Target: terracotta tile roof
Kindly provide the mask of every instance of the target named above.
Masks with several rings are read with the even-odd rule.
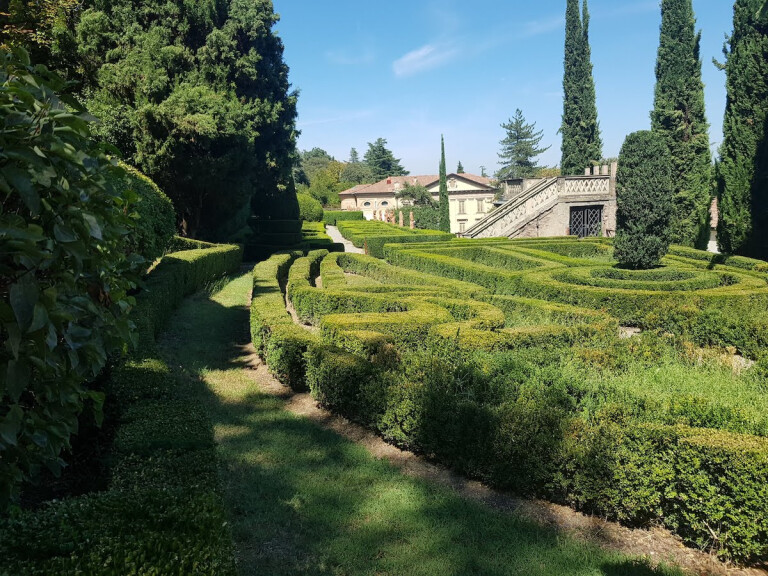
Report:
[[[392,194],[403,189],[406,183],[410,185],[420,185],[426,187],[433,185],[439,181],[439,175],[426,175],[412,176],[395,176],[384,179],[376,183],[367,185],[359,185],[340,193],[340,196],[349,196],[362,193],[369,194]],[[449,179],[452,177],[467,180],[484,186],[491,187],[491,182],[489,178],[471,174],[458,174],[453,173],[446,175]]]

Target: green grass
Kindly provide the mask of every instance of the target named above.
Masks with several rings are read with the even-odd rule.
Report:
[[[671,568],[650,569],[645,562],[628,559],[463,499],[444,488],[403,475],[389,464],[376,460],[362,448],[317,425],[285,411],[283,400],[261,393],[253,373],[244,366],[244,345],[248,340],[247,294],[252,280],[250,274],[237,279],[209,299],[201,297],[185,302],[160,343],[160,350],[174,368],[203,380],[211,392],[206,405],[214,425],[220,471],[241,574],[398,575],[490,575],[513,574],[540,575],[631,575],[680,574]]]

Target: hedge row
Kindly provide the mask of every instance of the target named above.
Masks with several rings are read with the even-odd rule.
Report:
[[[334,243],[332,239],[326,234],[325,225],[321,222],[307,222],[305,221],[302,226],[302,244],[309,250],[316,250],[325,249],[334,252],[344,252],[344,245],[341,243]]]
[[[752,562],[768,559],[768,440],[718,431],[617,421],[605,417],[584,421],[577,413],[566,386],[554,376],[543,377],[507,358],[504,365],[496,368],[452,361],[449,356],[408,359],[398,370],[387,371],[362,358],[319,343],[310,347],[307,356],[307,379],[315,398],[328,408],[374,428],[391,441],[449,464],[466,474],[521,493],[541,496],[633,525],[663,524],[697,547],[716,551],[723,558]],[[506,376],[502,389],[494,386],[493,371]]]
[[[190,381],[174,371],[154,353],[154,334],[185,295],[198,290],[239,266],[240,248],[229,245],[167,255],[150,274],[143,292],[138,297],[134,315],[143,328],[138,350],[126,362],[113,369],[106,393],[117,408],[117,428],[111,449],[108,490],[46,503],[40,508],[0,520],[0,574],[68,574],[120,575],[128,573],[147,574],[236,574],[231,539],[219,490],[212,428],[203,407],[206,392],[200,383]]]
[[[336,226],[338,221],[360,221],[364,220],[364,215],[362,211],[325,211],[323,215],[323,223],[327,225]]]
[[[388,243],[437,242],[447,241],[454,236],[448,233],[425,230],[413,230],[377,221],[347,221],[338,223],[338,227],[341,234],[359,248],[366,248],[369,254],[378,258],[384,258],[384,245]]]
[[[268,259],[256,265],[253,272],[253,297],[251,305],[250,326],[252,341],[260,355],[267,363],[271,371],[280,381],[294,389],[301,391],[305,389],[305,366],[304,355],[310,342],[317,340],[315,335],[294,323],[286,310],[281,285],[285,285],[292,262],[301,256],[300,252],[274,254]]]
[[[721,265],[762,273],[768,273],[768,262],[763,261],[740,256],[731,256],[720,254],[714,254],[710,252],[695,249],[687,247],[672,245],[669,250],[670,255],[678,256],[694,260],[705,262],[710,266]]]

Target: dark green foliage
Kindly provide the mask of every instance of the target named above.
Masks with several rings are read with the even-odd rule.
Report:
[[[449,202],[446,175],[446,165],[444,139],[441,135],[441,158],[439,168],[439,230],[445,232],[450,232],[450,219]]]
[[[564,105],[561,128],[562,140],[562,149],[561,170],[563,175],[581,175],[586,167],[602,158],[602,145],[597,114],[595,88],[592,72],[591,53],[589,42],[589,16],[586,0],[583,6],[583,18],[579,14],[579,0],[568,0],[566,14],[564,73]]]
[[[414,226],[419,229],[432,230],[440,230],[440,211],[438,207],[432,206],[413,206],[405,208],[404,213],[412,212],[414,217]],[[410,217],[406,217],[407,222]]]
[[[70,435],[77,432],[79,413],[88,408],[100,422],[103,394],[90,390],[86,382],[94,378],[105,365],[109,354],[119,354],[133,338],[127,313],[134,301],[127,293],[134,288],[144,260],[129,251],[128,237],[135,222],[132,218],[134,196],[109,185],[126,175],[91,139],[89,117],[79,106],[69,110],[59,98],[68,85],[43,67],[30,68],[26,53],[0,51],[0,120],[5,127],[0,134],[0,343],[0,512],[15,500],[20,482],[34,478],[43,465],[57,474],[65,463],[60,454],[70,446]]]
[[[673,210],[670,229],[672,243],[705,248],[709,238],[709,214],[712,168],[704,100],[704,88],[701,76],[700,42],[701,34],[695,32],[695,20],[691,0],[664,0],[661,5],[662,20],[656,70],[656,82],[654,109],[651,113],[652,130],[662,136],[670,150],[672,163],[673,197]]]
[[[387,140],[379,137],[374,143],[368,143],[368,149],[364,156],[363,162],[370,170],[371,177],[373,182],[377,182],[390,176],[401,176],[409,174],[400,163],[400,160],[395,158],[392,152],[386,148]]]
[[[355,220],[359,221],[364,219],[364,215],[362,211],[333,211],[325,210],[323,216],[323,220],[324,224],[334,226],[336,225],[337,221]]]
[[[130,0],[108,2],[98,0],[87,4],[76,27],[77,57],[84,66],[84,95],[92,113],[102,119],[98,134],[118,147],[127,161],[152,178],[173,200],[183,227],[190,236],[218,239],[230,238],[244,230],[250,213],[281,218],[296,218],[298,210],[292,188],[291,172],[295,145],[296,94],[291,92],[280,39],[271,31],[277,20],[270,1],[219,0],[202,4],[149,0],[138,6]]]
[[[240,248],[233,246],[217,246],[167,255],[149,275],[143,292],[137,297],[136,313],[141,337],[138,349],[126,362],[114,368],[106,391],[117,407],[119,421],[109,461],[111,472],[108,490],[46,503],[43,507],[0,520],[0,573],[40,575],[85,573],[103,575],[120,575],[127,571],[150,574],[190,573],[235,574],[230,535],[219,491],[211,426],[204,409],[205,391],[201,383],[174,372],[155,353],[154,333],[187,294],[199,290],[239,266]]]
[[[133,231],[128,238],[129,250],[136,252],[150,263],[166,251],[175,233],[176,220],[172,202],[159,188],[154,182],[133,168],[121,163],[121,167],[125,170],[125,177],[113,181],[114,189],[121,192],[131,191],[139,197],[135,208],[136,216]]]
[[[668,147],[660,135],[645,130],[628,135],[620,152],[617,179],[617,224],[614,256],[621,265],[636,269],[646,269],[658,265],[669,248],[673,185],[671,177],[671,159]]]
[[[465,173],[465,171],[462,163],[459,160],[456,171],[457,174],[461,174]]]
[[[417,206],[437,207],[436,204],[428,190],[423,185],[406,182],[405,183],[404,187],[399,191],[395,193],[395,198],[399,200],[404,200],[406,205]]]
[[[312,197],[306,194],[297,194],[297,197],[299,205],[299,214],[301,220],[312,222],[320,222],[323,218],[323,208],[319,201]]]
[[[763,258],[768,257],[766,242],[766,227],[768,220],[768,140],[768,20],[758,18],[760,0],[737,0],[734,6],[733,31],[728,41],[725,64],[727,99],[724,121],[724,139],[720,149],[721,160],[718,165],[718,195],[720,216],[718,226],[718,243],[723,252]]]
[[[540,167],[536,161],[536,157],[551,147],[539,148],[539,144],[543,136],[543,131],[535,132],[535,123],[527,124],[521,110],[516,108],[515,116],[506,123],[500,126],[507,132],[505,138],[500,141],[502,151],[498,154],[501,166],[497,174],[497,179],[528,178],[535,177]]]

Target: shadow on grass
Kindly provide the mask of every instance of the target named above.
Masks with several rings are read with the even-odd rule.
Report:
[[[248,342],[248,312],[241,292],[249,287],[241,277],[212,300],[199,297],[186,302],[161,340],[161,349],[169,364],[205,381],[210,392],[205,399],[216,433],[221,477],[241,574],[396,575],[601,575],[661,575],[679,572],[647,567],[547,529],[463,499],[445,489],[401,474],[393,467],[370,456],[365,449],[283,409],[283,400],[260,393],[257,384],[246,370],[241,347]]]

